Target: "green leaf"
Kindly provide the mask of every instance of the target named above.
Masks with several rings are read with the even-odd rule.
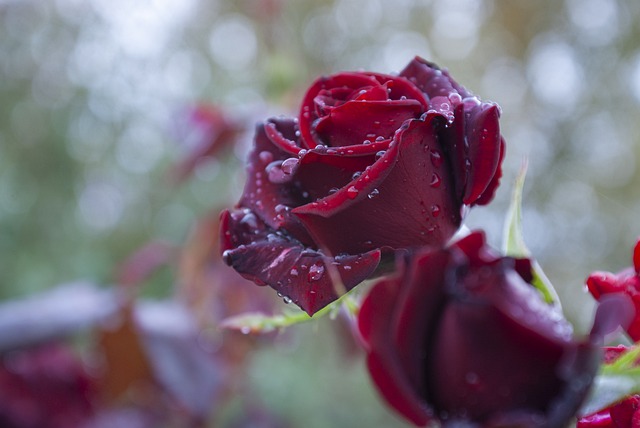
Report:
[[[578,417],[589,415],[604,409],[621,400],[631,395],[640,391],[640,376],[606,375],[598,375],[595,381],[590,395],[578,413]]]
[[[595,381],[591,394],[581,408],[579,414],[584,416],[597,412],[631,395],[640,393],[640,367],[635,364],[640,358],[640,346],[636,345],[627,350],[612,363],[603,365],[600,373]]]
[[[290,326],[316,320],[328,314],[332,320],[336,317],[343,304],[352,317],[359,309],[359,305],[350,293],[343,295],[338,299],[317,312],[311,317],[301,310],[292,309],[280,314],[270,315],[257,312],[250,312],[241,314],[227,318],[220,323],[221,328],[236,330],[246,334],[264,334],[283,329]]]
[[[506,255],[517,258],[531,258],[531,254],[524,241],[522,230],[522,196],[527,168],[527,163],[526,159],[523,163],[515,182],[510,207],[506,218],[504,235],[503,250]],[[532,284],[541,294],[545,302],[556,307],[561,310],[560,300],[556,291],[538,263],[532,259],[532,270],[533,275]]]

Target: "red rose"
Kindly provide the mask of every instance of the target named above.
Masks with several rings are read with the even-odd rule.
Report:
[[[585,416],[578,421],[577,428],[633,428],[640,427],[640,395],[635,394],[607,408],[595,413]],[[628,349],[621,345],[616,347],[609,347],[605,348],[605,357],[604,359],[606,363],[612,363],[619,358],[622,353]]]
[[[67,347],[59,344],[48,344],[29,349],[13,351],[0,356],[0,426],[7,428],[55,428],[80,427],[92,420],[94,413],[94,402],[97,398],[94,380],[89,377],[80,361]]]
[[[351,288],[372,275],[378,266],[383,251],[426,245],[440,246],[450,239],[460,225],[462,207],[488,203],[493,196],[501,174],[500,164],[504,154],[504,144],[499,131],[499,108],[494,104],[481,102],[442,70],[417,57],[398,76],[364,72],[345,72],[317,80],[304,96],[299,119],[271,119],[257,126],[254,149],[249,156],[246,187],[236,209],[222,213],[223,248],[225,260],[241,274],[259,284],[269,285],[311,314],[335,299],[339,293]]]
[[[381,281],[374,286],[362,306],[358,320],[359,330],[366,346],[368,368],[381,394],[397,411],[417,425],[438,421],[444,425],[472,427],[565,427],[586,395],[598,367],[601,352],[597,343],[620,319],[615,312],[626,313],[630,308],[607,305],[608,312],[600,311],[590,340],[579,342],[573,339],[571,326],[556,309],[544,302],[540,294],[530,283],[532,277],[530,260],[499,257],[485,245],[483,233],[475,232],[447,249],[417,253],[397,275]]]
[[[635,246],[633,257],[633,268],[628,268],[616,274],[608,272],[595,272],[591,274],[587,280],[587,288],[596,300],[600,300],[604,296],[617,293],[623,293],[629,296],[632,300],[636,309],[636,316],[630,325],[627,329],[629,336],[635,341],[640,341],[640,239]]]

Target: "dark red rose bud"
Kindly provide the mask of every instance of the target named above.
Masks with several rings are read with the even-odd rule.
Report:
[[[381,252],[420,246],[441,246],[451,238],[462,222],[462,207],[489,203],[501,176],[500,164],[504,154],[504,145],[499,128],[499,108],[494,104],[481,102],[433,64],[416,57],[398,76],[364,72],[345,72],[317,80],[305,94],[298,119],[271,119],[257,127],[253,151],[249,156],[246,187],[236,209],[223,214],[224,251],[227,261],[243,276],[274,288],[311,314],[374,273],[380,260]],[[300,267],[320,263],[321,270],[334,273],[317,282]]]
[[[639,239],[634,248],[633,261],[634,266],[623,270],[616,274],[608,272],[595,272],[590,275],[587,280],[587,288],[594,298],[599,301],[606,296],[613,294],[622,293],[630,297],[634,304],[635,308],[635,316],[627,329],[629,336],[635,341],[640,341],[640,241]]]
[[[491,427],[565,427],[586,395],[597,370],[601,355],[602,333],[608,332],[609,326],[594,329],[595,333],[581,342],[573,339],[571,326],[555,308],[545,303],[541,295],[531,284],[531,264],[529,260],[500,257],[485,245],[484,234],[476,231],[447,249],[417,253],[409,261],[400,264],[397,275],[377,282],[363,303],[358,319],[359,329],[368,353],[367,362],[370,373],[381,394],[391,406],[417,426],[436,421],[448,426]],[[609,324],[612,314],[600,314],[597,319]],[[611,312],[614,308],[609,304],[605,310]]]
[[[583,417],[578,420],[577,428],[633,428],[640,427],[640,395],[635,394],[609,407],[597,412]],[[629,349],[623,345],[615,347],[605,347],[605,363],[610,364],[616,361],[623,352]]]

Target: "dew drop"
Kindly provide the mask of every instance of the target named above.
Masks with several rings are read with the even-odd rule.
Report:
[[[371,141],[367,139],[365,140],[364,140],[362,144],[364,145],[368,145],[371,144]]]
[[[311,281],[317,281],[321,279],[324,273],[325,268],[323,265],[319,264],[313,264],[309,269],[308,276],[308,280]]]
[[[290,274],[291,276],[295,276],[294,277],[299,275],[299,271],[295,267],[291,269]]]
[[[258,227],[257,217],[251,212],[246,212],[240,221],[241,224],[245,224],[254,229]]]
[[[434,188],[438,188],[441,184],[441,180],[440,176],[437,173],[433,173],[430,184],[430,186]]]
[[[441,166],[442,164],[442,156],[440,152],[436,150],[431,150],[430,156],[433,166],[437,168]]]
[[[247,334],[251,333],[251,327],[247,326],[243,326],[240,328],[240,332],[245,335],[249,335]]]
[[[350,186],[347,190],[347,195],[350,199],[354,199],[358,195],[359,191],[355,186]]]
[[[457,93],[452,93],[448,95],[448,97],[449,101],[455,106],[462,102],[462,97]]]
[[[290,297],[286,296],[283,297],[283,301],[285,304],[289,304],[292,303],[292,299]]]
[[[349,265],[345,265],[344,267],[343,265],[343,269],[346,271],[349,271],[353,268]]]
[[[433,216],[433,217],[437,217],[440,215],[441,211],[441,207],[435,204],[431,206],[431,212]]]
[[[269,163],[266,167],[265,170],[268,178],[272,183],[279,184],[287,181],[288,179],[282,170],[282,160],[278,160]]]
[[[306,149],[301,149],[298,153],[298,158],[302,158],[306,155],[307,151]]]
[[[277,204],[274,208],[274,209],[276,213],[280,213],[288,211],[291,208],[286,205],[282,204]]]
[[[471,168],[472,164],[470,160],[470,159],[467,158],[465,161],[465,166],[467,170]]]
[[[385,140],[386,139],[382,136],[377,136],[379,137],[376,137],[375,141],[378,142]]]
[[[329,193],[329,195],[335,194],[339,189],[337,188],[331,188],[328,193]]]
[[[297,169],[299,165],[299,161],[300,162],[298,158],[288,158],[282,162],[281,168],[283,173],[286,175],[290,175],[294,173]]]
[[[273,160],[273,155],[271,152],[267,151],[261,151],[259,154],[259,158],[263,163],[268,164],[272,162]]]
[[[463,99],[462,102],[464,103],[464,107],[467,108],[472,108],[480,105],[481,104],[480,100],[477,97],[473,96],[472,97],[468,97]]]
[[[231,250],[225,250],[222,254],[222,258],[225,263],[230,266],[232,265],[232,261]]]
[[[386,150],[381,150],[376,153],[375,158],[377,160],[384,156],[386,152]]]
[[[378,189],[374,189],[367,195],[369,199],[372,199],[376,197],[380,193]]]
[[[352,180],[355,180],[359,178],[362,174],[362,172],[360,171],[353,173],[352,178]]]

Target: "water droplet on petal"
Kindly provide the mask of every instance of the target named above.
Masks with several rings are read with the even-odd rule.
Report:
[[[225,250],[222,254],[222,258],[225,263],[230,266],[232,265],[232,261],[231,250]]]
[[[300,162],[298,158],[288,158],[282,162],[281,168],[284,174],[289,175],[294,174],[298,167]]]
[[[380,193],[378,189],[374,189],[367,195],[369,199],[373,199],[375,197]]]
[[[355,186],[350,186],[347,190],[347,196],[352,199],[353,199],[358,195],[359,191]]]
[[[267,151],[261,151],[259,154],[259,158],[264,164],[268,164],[272,162],[273,160],[273,155],[271,152]]]
[[[481,104],[480,100],[477,97],[473,96],[472,97],[468,97],[463,99],[462,102],[464,103],[464,107],[467,108],[472,108],[480,105]]]
[[[433,216],[434,217],[438,217],[441,211],[441,210],[440,206],[434,204],[434,205],[431,206],[431,212]]]
[[[434,188],[438,188],[439,187],[441,183],[441,179],[439,175],[437,173],[433,173],[430,184],[430,186]]]
[[[249,211],[249,212],[245,213],[241,220],[240,221],[241,224],[245,224],[249,226],[250,228],[254,229],[258,227],[257,218],[253,213]]]
[[[283,297],[283,301],[285,304],[289,304],[292,303],[292,299],[290,297],[286,296]]]
[[[449,101],[455,106],[462,102],[462,97],[457,93],[452,93],[448,95],[448,97]]]
[[[329,193],[329,195],[336,193],[339,189],[337,188],[331,188],[328,193]]]
[[[437,150],[431,150],[430,156],[433,166],[437,168],[441,166],[443,161],[441,153]]]
[[[247,326],[243,326],[240,328],[240,332],[245,335],[248,335],[251,331],[251,327]]]
[[[386,150],[381,150],[376,153],[375,158],[377,160],[384,156],[386,154]]]
[[[325,267],[321,264],[313,264],[309,269],[308,276],[308,280],[311,281],[317,281],[321,279],[324,273]]]
[[[353,173],[352,178],[352,180],[355,180],[359,178],[362,174],[362,172],[360,171],[356,171],[358,172]]]
[[[302,158],[306,155],[307,151],[306,149],[301,149],[298,153],[298,158]]]
[[[299,272],[295,267],[291,269],[290,274],[292,276],[298,276],[299,274]]]
[[[371,144],[371,141],[367,139],[365,140],[364,140],[362,144],[364,145],[368,145]]]

